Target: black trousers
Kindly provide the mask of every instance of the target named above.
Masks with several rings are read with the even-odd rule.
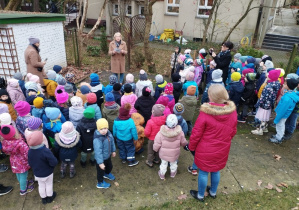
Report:
[[[111,155],[108,159],[104,160],[105,170],[102,170],[99,166],[99,164],[96,164],[97,173],[97,177],[98,183],[104,182],[103,181],[104,177],[103,179],[104,174],[108,174],[111,173],[113,167],[111,159]]]

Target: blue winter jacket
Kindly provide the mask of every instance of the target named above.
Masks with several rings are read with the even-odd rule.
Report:
[[[224,83],[222,82],[216,82],[212,80],[211,82],[207,84],[204,92],[202,96],[201,103],[202,104],[208,102],[209,102],[208,94],[208,90],[211,85],[214,84],[220,84],[224,86]]]
[[[297,93],[293,91],[289,91],[285,93],[284,93],[275,110],[276,114],[276,116],[274,120],[275,125],[276,124],[282,119],[287,119],[290,115],[294,109],[296,105],[299,101],[299,95],[295,94]]]
[[[116,149],[114,139],[109,129],[106,135],[99,134],[101,133],[97,130],[94,132],[94,136],[93,145],[95,154],[95,158],[97,162],[97,164],[101,164],[111,156],[111,153],[116,151]]]
[[[230,85],[229,92],[229,96],[230,100],[231,100],[236,104],[234,105],[238,106],[243,92],[244,91],[244,87],[242,83],[239,81],[237,82],[231,82]]]
[[[26,93],[25,82],[24,80],[19,80],[18,82],[21,89],[25,97],[26,97]]]
[[[259,78],[257,82],[256,83],[256,88],[257,92],[258,92],[261,86],[265,81],[266,77],[266,71],[265,71],[261,73]]]
[[[243,71],[244,70],[249,68],[254,69],[254,72],[256,72],[254,63],[250,63],[246,65],[242,68],[240,74],[241,72],[241,76]]]
[[[32,116],[42,119],[42,116],[44,112],[44,108],[39,108],[33,107],[31,112],[32,114]]]
[[[94,108],[95,112],[95,116],[94,119],[97,120],[101,118],[102,118],[101,110],[100,109],[98,105],[96,104],[98,103],[93,104],[85,103],[84,106],[85,110],[87,107],[91,107]]]
[[[178,120],[178,125],[180,125],[182,129],[182,130],[184,133],[186,137],[188,130],[188,126],[184,118],[180,115],[176,115]]]
[[[163,91],[164,93],[165,86],[167,85],[167,81],[164,80],[163,83],[158,84],[157,82],[155,89],[155,93],[154,97],[157,101],[160,96]]]
[[[117,117],[114,121],[113,128],[113,136],[117,138],[118,140],[127,141],[134,139],[134,140],[138,140],[137,130],[134,122],[133,119],[129,118],[128,120],[121,120],[118,118]]]
[[[130,84],[132,87],[132,91],[134,94],[136,89],[136,85],[133,81],[133,83],[127,83],[125,84]],[[122,85],[121,91],[123,95],[124,93],[124,87],[125,83],[124,85]]]
[[[194,81],[188,81],[184,83],[182,89],[184,93],[184,95],[187,95],[187,88],[192,85],[195,86],[196,86],[196,91],[195,96],[199,95],[198,94],[198,86],[196,82]]]

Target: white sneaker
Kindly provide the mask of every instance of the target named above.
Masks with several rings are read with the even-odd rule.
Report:
[[[258,128],[259,129],[253,130],[251,132],[252,134],[257,135],[263,135],[263,130]]]

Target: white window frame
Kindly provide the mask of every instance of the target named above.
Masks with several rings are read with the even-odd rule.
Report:
[[[141,14],[142,6],[145,10],[145,6],[141,5],[139,5],[138,13],[140,16],[141,17],[145,17],[145,16]]]
[[[131,5],[127,5],[126,6],[126,16],[127,16],[131,17],[132,15],[132,6]],[[129,10],[129,6],[131,7],[131,14],[128,13]]]
[[[171,3],[167,2],[170,0],[167,0],[166,3],[166,14],[173,14],[177,15],[180,13],[174,12],[168,12],[168,7],[178,7],[179,9],[180,4],[176,4],[175,1],[177,0],[172,0],[175,2]]]
[[[212,6],[208,6],[208,0],[205,0],[205,4],[204,5],[200,5],[200,0],[198,0],[197,16],[197,17],[202,18],[209,18],[209,15],[205,15],[199,14],[199,9],[211,10],[212,8]]]
[[[119,15],[119,5],[117,4],[113,4],[112,9],[113,10],[112,13],[114,16],[118,16]],[[118,12],[116,13],[115,14],[115,9],[116,5],[118,8]]]

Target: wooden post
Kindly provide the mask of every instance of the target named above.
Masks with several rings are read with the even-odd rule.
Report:
[[[75,29],[73,29],[72,32],[72,36],[73,48],[73,52],[75,63],[76,66],[77,64],[77,58],[76,53],[75,38],[75,31],[74,33]]]
[[[296,54],[298,50],[298,44],[294,44],[293,48],[288,64],[286,69],[285,74],[286,75],[290,73],[291,73],[293,65],[293,62],[295,58]]]

